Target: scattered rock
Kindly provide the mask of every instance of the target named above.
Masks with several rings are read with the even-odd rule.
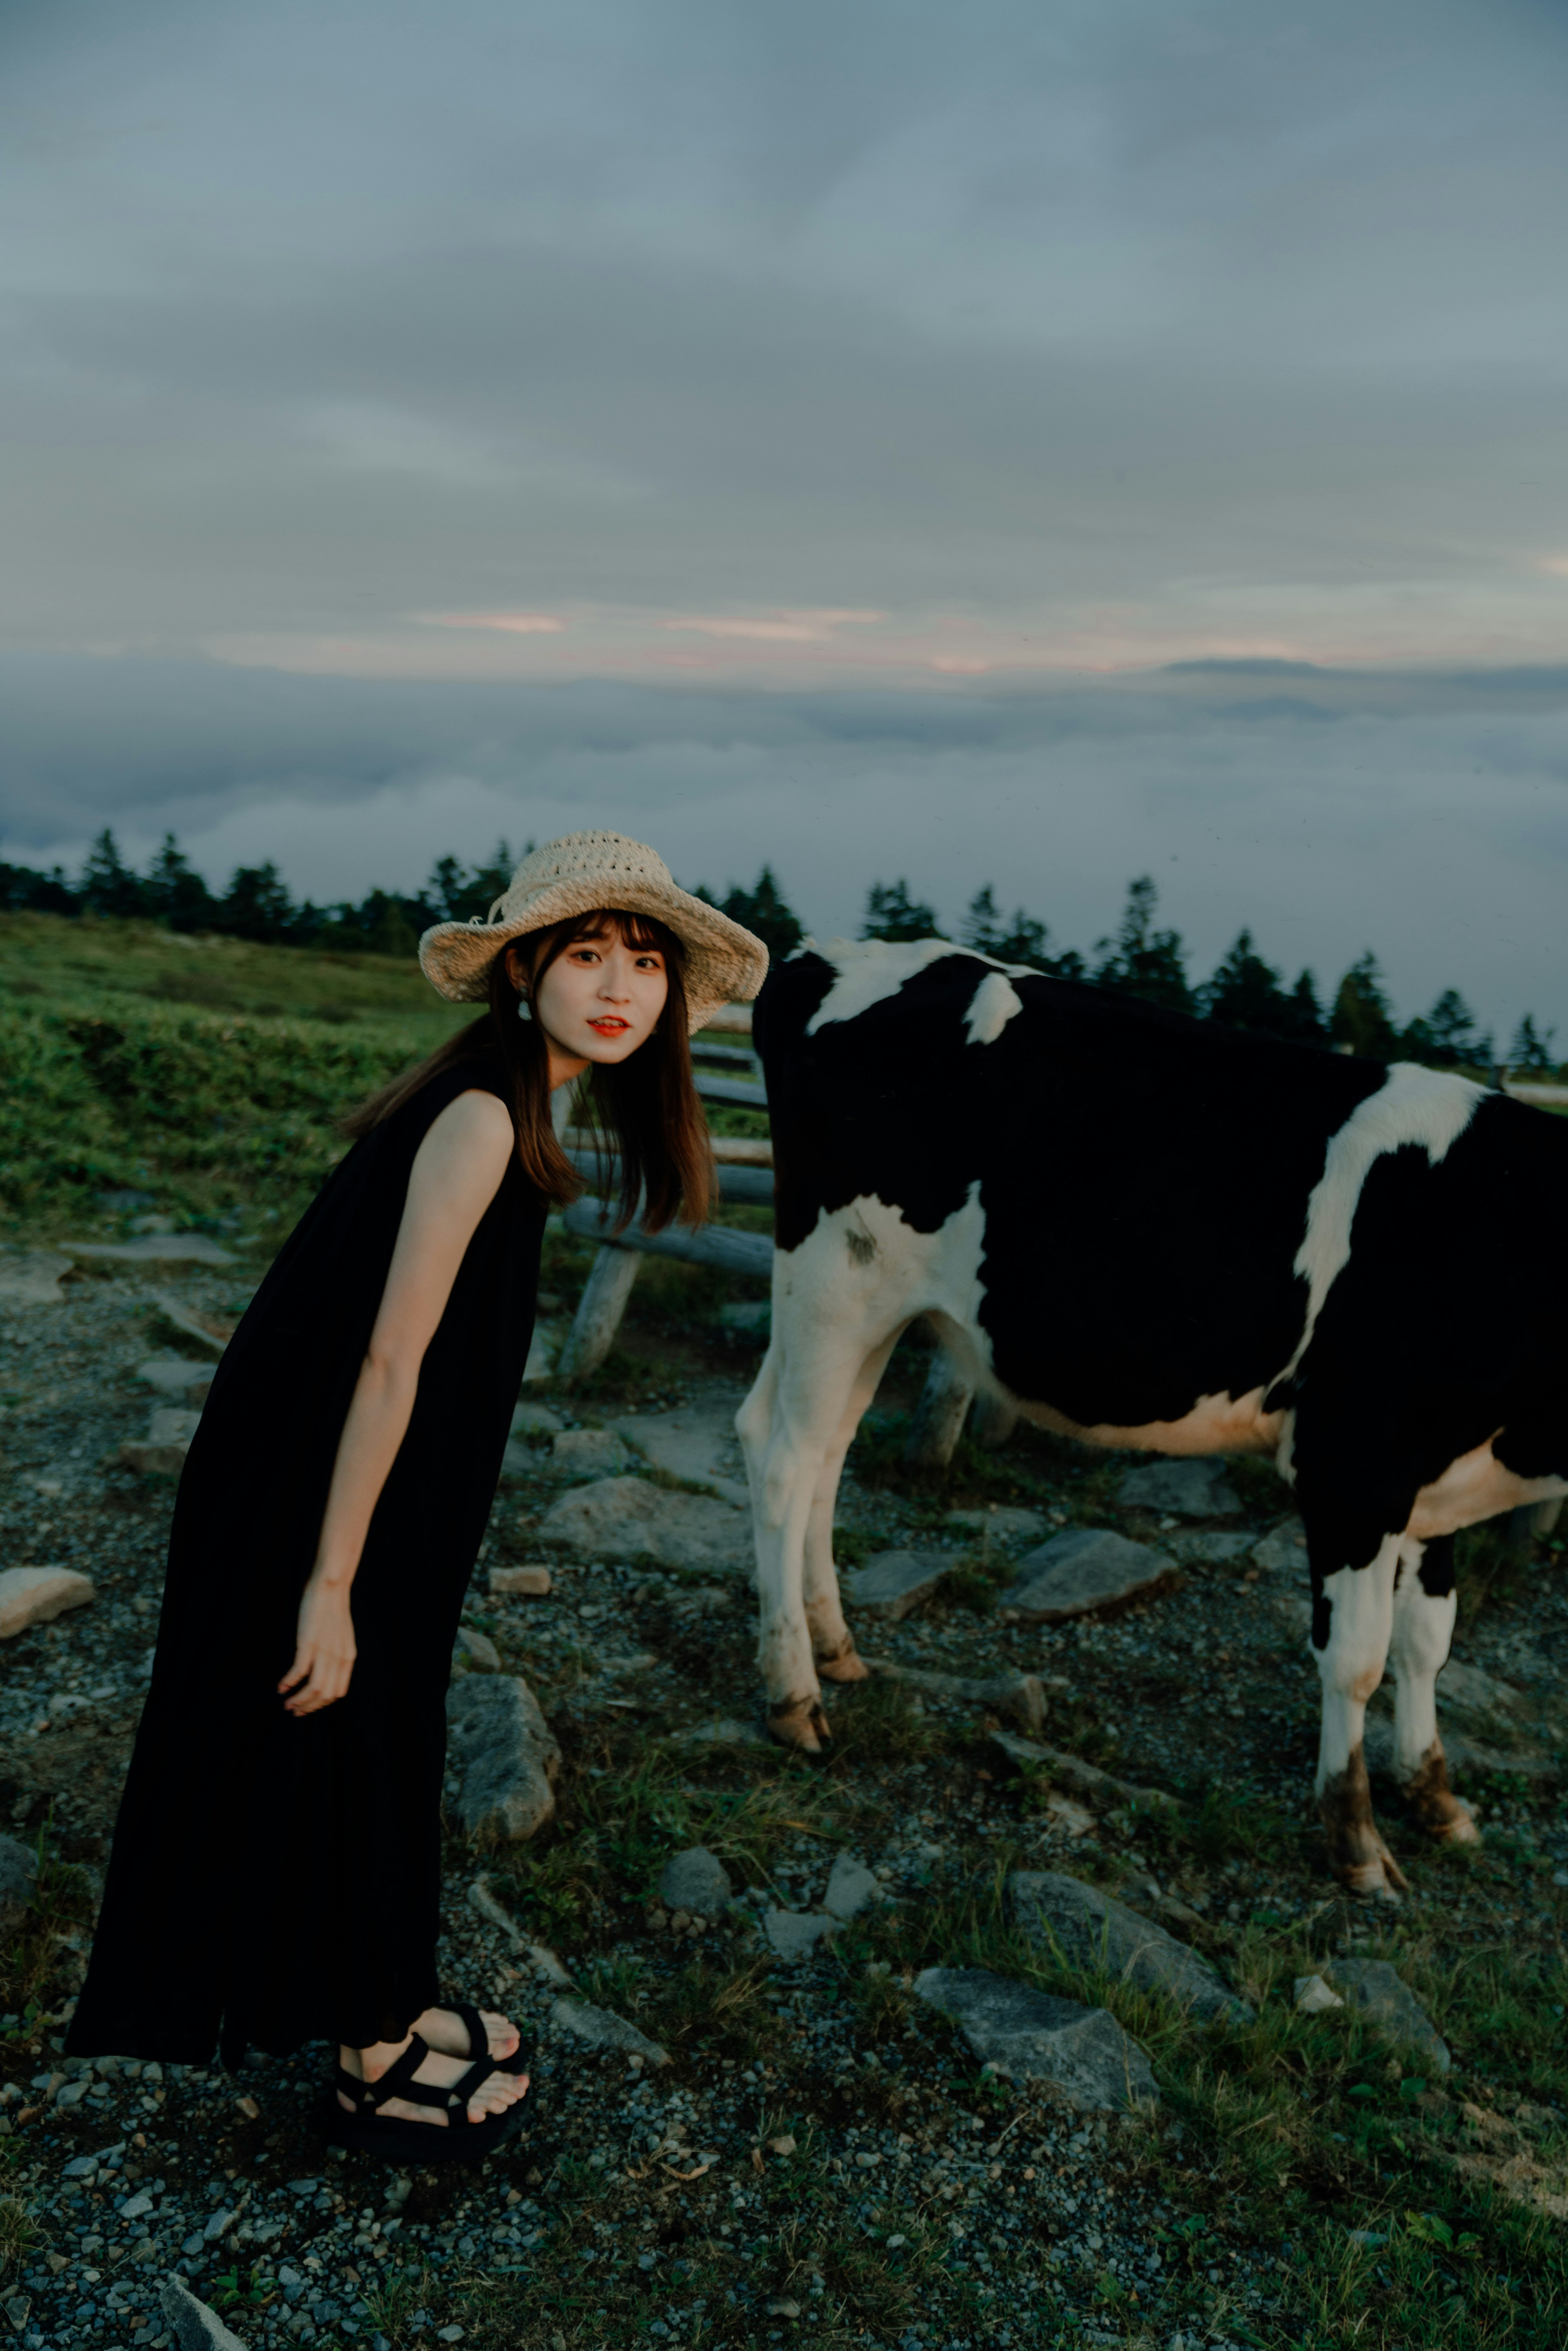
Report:
[[[471,1673],[456,1679],[448,1691],[449,1755],[462,1774],[462,1793],[452,1809],[468,1835],[517,1841],[530,1838],[555,1815],[554,1782],[560,1770],[560,1750],[531,1692],[521,1677]]]
[[[0,1251],[0,1302],[11,1307],[63,1303],[66,1294],[60,1286],[63,1278],[72,1270],[71,1258],[49,1250],[8,1250]]]
[[[849,1921],[882,1899],[882,1887],[872,1871],[847,1853],[841,1853],[834,1861],[823,1899],[823,1907],[836,1919]]]
[[[774,1955],[788,1960],[808,1956],[823,1938],[831,1934],[839,1923],[834,1917],[818,1913],[803,1913],[772,1908],[764,1913],[761,1923],[764,1936]]]
[[[501,1671],[502,1660],[495,1643],[483,1634],[467,1626],[460,1626],[454,1642],[453,1661],[455,1669],[465,1668],[471,1670],[496,1673]]]
[[[536,1322],[523,1375],[523,1385],[550,1377],[565,1333],[559,1326]]]
[[[1176,1800],[1166,1792],[1129,1783],[1067,1752],[999,1730],[992,1733],[992,1742],[1012,1761],[1021,1765],[1042,1765],[1048,1768],[1051,1778],[1081,1793],[1107,1802],[1135,1802],[1141,1805],[1176,1806]]]
[[[1343,1996],[1347,2009],[1376,2026],[1386,2037],[1416,2049],[1440,2074],[1450,2070],[1451,2054],[1427,2015],[1393,1966],[1386,1961],[1339,1958],[1329,1963],[1324,1970],[1328,1983]]]
[[[675,1735],[680,1743],[693,1745],[719,1744],[771,1749],[772,1743],[766,1731],[759,1724],[730,1718],[710,1719],[686,1728]]]
[[[734,1423],[732,1404],[692,1404],[666,1413],[630,1416],[615,1424],[617,1434],[652,1466],[684,1480],[709,1487],[715,1494],[740,1508],[749,1508],[749,1496]],[[767,1301],[759,1301],[758,1328],[771,1311]],[[732,1321],[728,1327],[753,1327]]]
[[[35,1625],[49,1623],[66,1612],[93,1601],[96,1588],[90,1579],[80,1573],[57,1566],[13,1568],[0,1573],[0,1639],[11,1637]]]
[[[507,1934],[514,1948],[527,1955],[538,1976],[565,1988],[571,1988],[573,1979],[552,1949],[529,1939],[491,1890],[486,1876],[481,1873],[470,1886],[468,1899],[476,1912]]]
[[[677,1613],[686,1616],[728,1613],[735,1607],[737,1595],[735,1586],[703,1585],[677,1589],[671,1596],[671,1605]]]
[[[1560,1775],[1558,1758],[1541,1750],[1512,1745],[1504,1748],[1476,1740],[1447,1729],[1441,1732],[1445,1755],[1452,1774],[1511,1773],[1529,1780],[1553,1781]],[[1395,1750],[1391,1700],[1387,1689],[1379,1689],[1369,1702],[1364,1737],[1364,1753],[1369,1773],[1383,1780],[1394,1778]]]
[[[1344,2007],[1344,2002],[1339,1994],[1333,1991],[1319,1973],[1295,1978],[1293,1986],[1294,2007],[1298,2013],[1313,2014]]]
[[[1210,1458],[1166,1458],[1157,1459],[1127,1473],[1116,1490],[1119,1504],[1192,1518],[1236,1515],[1241,1509],[1240,1501],[1228,1479],[1224,1459]]]
[[[188,1233],[147,1234],[127,1243],[86,1243],[62,1242],[59,1248],[72,1259],[141,1265],[192,1262],[213,1266],[231,1266],[236,1262],[235,1257],[205,1235]]]
[[[1000,1541],[1029,1541],[1037,1542],[1044,1537],[1048,1522],[1041,1513],[1020,1508],[996,1506],[986,1510],[956,1510],[946,1512],[945,1523],[955,1528],[989,1533]]]
[[[668,2053],[628,2021],[593,2004],[562,1998],[553,2003],[549,2016],[553,2031],[569,2034],[594,2047],[617,2050],[640,2056],[646,2064],[659,2067],[670,2063]]]
[[[664,1489],[638,1477],[614,1477],[568,1492],[549,1509],[537,1529],[538,1538],[587,1560],[649,1558],[666,1567],[737,1568],[750,1564],[752,1552],[750,1515],[725,1499]]]
[[[1009,1903],[1015,1921],[1037,1942],[1054,1946],[1078,1969],[1099,1969],[1145,1991],[1160,1993],[1186,2012],[1204,2019],[1249,2020],[1255,2011],[1227,1987],[1210,1964],[1161,1927],[1092,1886],[1061,1872],[1014,1872],[1009,1882]]]
[[[1167,1587],[1176,1576],[1175,1563],[1167,1554],[1104,1530],[1070,1530],[1027,1555],[1020,1564],[1018,1582],[1001,1596],[1000,1605],[1026,1622],[1052,1623],[1103,1610],[1119,1607]]]
[[[1084,1806],[1053,1788],[1045,1797],[1045,1808],[1059,1827],[1074,1839],[1088,1834],[1094,1827],[1094,1817]]]
[[[1017,1721],[1023,1731],[1033,1734],[1043,1729],[1046,1703],[1044,1685],[1038,1677],[1009,1671],[985,1679],[968,1678],[906,1666],[900,1661],[862,1654],[862,1660],[871,1672],[907,1682],[937,1697],[983,1707]]]
[[[555,1472],[583,1479],[615,1478],[630,1467],[634,1457],[612,1430],[580,1428],[561,1431],[554,1437],[549,1465]]]
[[[152,1413],[147,1439],[122,1443],[118,1449],[119,1462],[140,1474],[156,1473],[178,1478],[183,1468],[191,1442],[201,1417],[199,1411],[187,1408],[163,1407]],[[188,1375],[193,1376],[193,1367],[186,1366]]]
[[[1300,1582],[1304,1582],[1308,1566],[1305,1529],[1299,1518],[1292,1517],[1283,1520],[1252,1547],[1251,1555],[1254,1563],[1264,1573],[1270,1574],[1289,1574]]]
[[[163,1321],[217,1356],[221,1358],[238,1324],[197,1311],[170,1293],[156,1293],[152,1301]]]
[[[214,2310],[193,2294],[180,2276],[170,2274],[160,2284],[160,2307],[173,2334],[180,2351],[246,2351],[241,2340],[227,2327]]]
[[[507,1569],[493,1569],[488,1575],[488,1590],[492,1596],[502,1597],[520,1596],[547,1597],[554,1586],[550,1569],[542,1565],[525,1565]]]
[[[559,1415],[549,1406],[535,1403],[519,1403],[513,1411],[508,1432],[510,1437],[544,1433],[554,1434],[561,1431],[564,1425]]]
[[[712,1919],[724,1911],[732,1897],[732,1886],[722,1863],[706,1847],[697,1846],[673,1856],[665,1865],[659,1882],[659,1897],[671,1911],[681,1910]]]
[[[33,1850],[9,1836],[0,1836],[0,1947],[7,1947],[21,1929],[36,1881],[37,1861]]]
[[[1161,1538],[1165,1546],[1181,1564],[1197,1562],[1217,1564],[1227,1564],[1247,1554],[1252,1547],[1254,1538],[1247,1532],[1207,1531],[1173,1532]]]
[[[1034,2080],[1048,2085],[1074,2107],[1085,2111],[1122,2111],[1157,2100],[1158,2093],[1147,2056],[1106,2011],[1048,1995],[984,1970],[929,1968],[915,1978],[915,1994],[955,2018],[981,2064],[1019,2084]]]
[[[1510,1729],[1517,1727],[1518,1719],[1533,1712],[1532,1703],[1523,1691],[1476,1667],[1450,1659],[1437,1677],[1437,1695],[1441,1711],[1455,1713],[1481,1726]]]
[[[875,1554],[861,1568],[851,1573],[845,1583],[844,1597],[851,1605],[899,1622],[936,1591],[958,1562],[953,1553],[896,1550]]]

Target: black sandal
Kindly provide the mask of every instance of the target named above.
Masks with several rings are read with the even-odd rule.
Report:
[[[474,2006],[459,2001],[438,2003],[460,2019],[468,2035],[467,2055],[475,2061],[488,2054],[487,2033],[479,2012]],[[520,2034],[518,2048],[507,2057],[488,2056],[491,2070],[518,2074],[527,2069]]]
[[[433,2053],[422,2037],[413,2033],[408,2047],[374,2084],[351,2075],[340,2063],[335,2069],[335,2088],[354,2101],[354,2114],[347,2114],[333,2095],[326,2129],[329,2143],[405,2164],[481,2160],[511,2137],[520,2124],[523,2100],[476,2123],[468,2115],[468,2099],[483,2081],[500,2069],[486,2054],[448,2089],[420,2084],[413,2078],[421,2064]],[[392,2098],[445,2111],[445,2127],[381,2115],[379,2109]]]

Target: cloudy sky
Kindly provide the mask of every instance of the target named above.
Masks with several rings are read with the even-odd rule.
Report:
[[[1526,1007],[1568,1029],[1562,911],[1568,862],[1567,13],[1531,2],[1025,0],[444,0],[11,2],[0,19],[0,857],[70,862],[104,820],[140,855],[172,824],[211,874],[266,854],[316,896],[418,882],[433,854],[606,821],[650,835],[686,880],[748,877],[766,855],[818,929],[853,927],[867,881],[904,874],[949,918],[987,878],[1082,946],[1111,925],[1128,875],[1148,869],[1204,968],[1246,920],[1275,959],[1331,976],[1372,943],[1407,1012],[1451,980],[1505,1029]]]

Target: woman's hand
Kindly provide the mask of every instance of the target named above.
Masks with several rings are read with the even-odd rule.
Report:
[[[303,1590],[298,1614],[295,1660],[277,1687],[286,1698],[286,1710],[298,1717],[321,1709],[340,1698],[348,1689],[357,1652],[347,1585],[327,1583],[313,1574]]]

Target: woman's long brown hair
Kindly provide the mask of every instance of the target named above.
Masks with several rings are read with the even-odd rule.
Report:
[[[630,948],[656,948],[664,957],[668,985],[665,1006],[652,1038],[620,1064],[591,1064],[594,1123],[621,1162],[616,1230],[640,1212],[644,1229],[657,1231],[676,1217],[695,1226],[709,1214],[716,1186],[708,1126],[692,1078],[682,944],[665,925],[646,915],[603,908],[515,941],[528,965],[531,998],[550,966],[574,941],[618,935]],[[356,1106],[340,1122],[341,1132],[358,1140],[392,1117],[434,1077],[470,1060],[499,1056],[509,1079],[518,1161],[530,1185],[548,1200],[565,1205],[585,1188],[556,1137],[551,1120],[548,1048],[538,1019],[518,1019],[518,991],[508,975],[504,949],[491,965],[488,1009],[424,1060]]]

